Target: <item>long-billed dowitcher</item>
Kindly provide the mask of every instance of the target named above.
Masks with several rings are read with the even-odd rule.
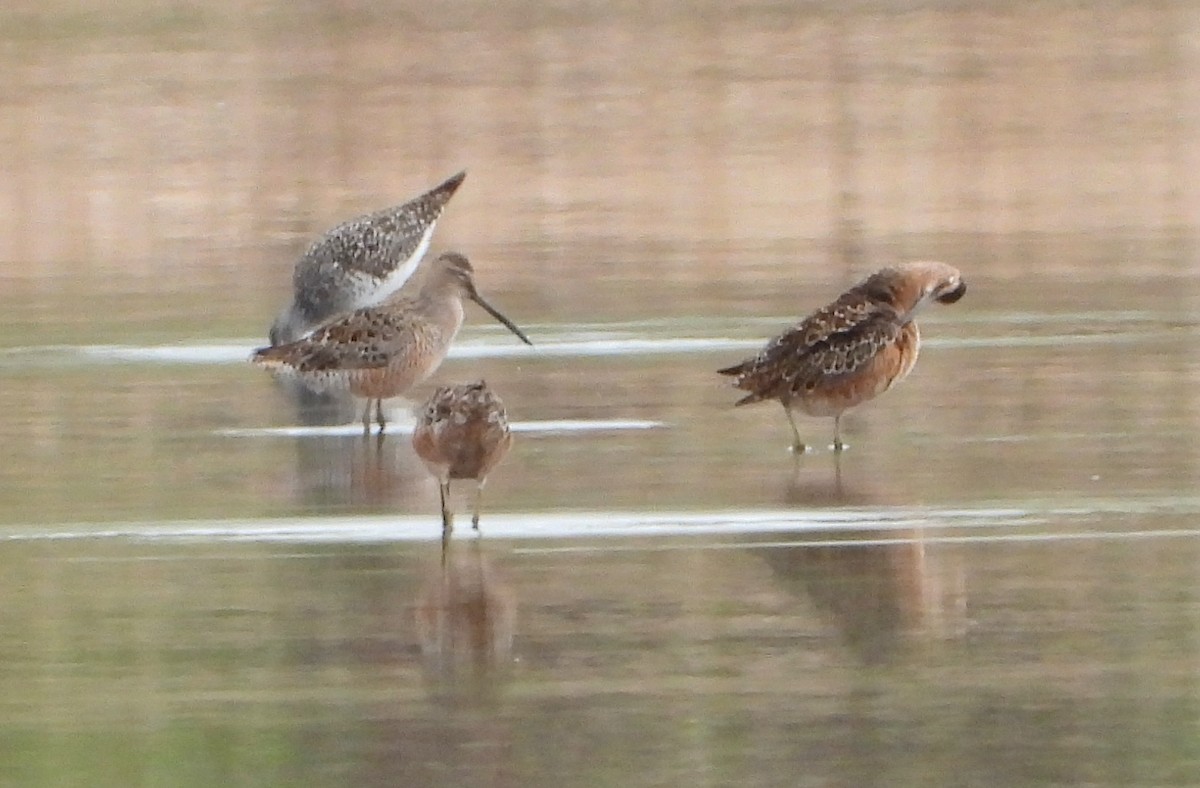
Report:
[[[358,217],[338,225],[315,241],[296,264],[293,275],[293,300],[278,316],[269,332],[270,344],[279,345],[294,341],[318,325],[337,315],[379,303],[400,288],[411,275],[428,248],[436,224],[446,204],[465,178],[466,172],[460,172],[427,192],[403,204]]]
[[[512,439],[503,403],[482,379],[477,382],[439,387],[421,411],[412,439],[415,451],[439,483],[443,524],[443,537],[448,537],[453,520],[448,501],[450,482],[455,479],[474,479],[477,483],[473,509],[472,526],[478,531],[482,494],[487,475],[510,450]]]
[[[931,301],[949,304],[960,300],[967,288],[958,270],[941,262],[915,262],[877,271],[828,304],[771,340],[757,356],[717,372],[735,377],[735,387],[749,392],[736,406],[774,399],[783,405],[794,435],[793,452],[805,451],[792,411],[835,419],[834,451],[841,451],[840,418],[845,411],[875,397],[905,377],[916,362],[921,338],[914,318],[921,307]]]
[[[447,251],[434,260],[423,287],[415,298],[395,297],[377,306],[359,309],[323,325],[310,334],[289,344],[257,349],[250,360],[280,375],[300,379],[315,391],[342,389],[367,400],[362,416],[364,432],[369,432],[372,401],[381,433],[385,426],[381,400],[402,394],[431,375],[441,363],[464,320],[463,298],[474,301],[528,345],[532,344],[525,334],[479,294],[473,280],[473,270],[465,255]]]

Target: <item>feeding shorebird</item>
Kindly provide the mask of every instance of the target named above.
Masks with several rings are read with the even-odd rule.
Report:
[[[388,208],[344,222],[318,238],[296,264],[293,276],[294,299],[278,316],[268,333],[271,346],[295,341],[318,325],[337,315],[379,303],[400,288],[411,275],[428,249],[436,223],[446,204],[465,178],[465,172],[460,172],[427,192],[401,205]]]
[[[415,298],[396,297],[375,307],[361,308],[319,327],[310,334],[291,343],[256,350],[251,360],[279,375],[299,379],[315,391],[345,389],[367,400],[362,416],[364,433],[369,432],[372,401],[381,435],[385,426],[381,400],[401,395],[430,376],[441,363],[464,320],[463,298],[474,301],[526,344],[533,345],[523,332],[479,294],[473,280],[473,270],[465,255],[447,251],[434,260],[423,287]]]
[[[909,373],[916,361],[921,339],[914,316],[930,300],[948,304],[958,301],[967,289],[958,269],[940,262],[914,262],[877,271],[825,306],[771,340],[757,356],[721,370],[720,374],[735,376],[734,386],[750,393],[734,404],[743,405],[766,400],[781,401],[793,432],[793,452],[805,451],[792,411],[797,410],[810,416],[833,417],[835,421],[834,451],[841,451],[840,417],[847,410],[881,394]]]
[[[478,531],[482,494],[487,476],[509,451],[513,441],[503,403],[484,381],[440,387],[422,409],[412,439],[415,451],[438,481],[441,500],[444,539],[449,536],[453,520],[448,501],[450,482],[455,479],[474,479],[477,483],[473,509],[472,526]]]

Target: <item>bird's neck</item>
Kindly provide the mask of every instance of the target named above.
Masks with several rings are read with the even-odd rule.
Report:
[[[893,308],[903,323],[908,323],[913,321],[920,310],[924,307],[928,300],[927,296],[919,285],[904,280],[888,283],[876,297]]]
[[[422,291],[420,297],[423,312],[428,315],[431,321],[454,333],[462,326],[465,314],[461,292],[456,289],[443,289],[432,292]]]

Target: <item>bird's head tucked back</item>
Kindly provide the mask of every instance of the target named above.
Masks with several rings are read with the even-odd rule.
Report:
[[[876,298],[890,303],[902,314],[911,319],[926,304],[932,301],[947,304],[956,303],[966,293],[966,286],[957,268],[934,260],[908,263],[879,271],[864,283]]]

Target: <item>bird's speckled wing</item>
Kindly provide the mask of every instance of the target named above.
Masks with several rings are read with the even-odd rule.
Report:
[[[463,180],[465,173],[460,173],[433,189],[407,202],[347,221],[335,227],[314,242],[296,265],[293,276],[297,306],[305,314],[318,314],[330,302],[343,295],[344,285],[337,274],[361,276],[370,280],[380,280],[386,277],[417,250],[426,234],[437,221],[449,200]]]
[[[326,372],[379,368],[391,365],[405,365],[407,356],[418,357],[424,354],[429,346],[438,346],[442,329],[427,320],[419,319],[414,301],[401,300],[385,308],[373,307],[357,310],[320,327],[304,338],[288,344],[257,350],[253,360],[262,365],[274,368],[284,368],[293,373],[303,375]]]
[[[735,387],[751,393],[736,403],[740,405],[768,399],[789,397],[854,374],[868,365],[881,350],[896,342],[904,325],[893,306],[869,298],[856,287],[771,340],[758,355],[735,366],[720,370],[721,374],[736,376]]]

